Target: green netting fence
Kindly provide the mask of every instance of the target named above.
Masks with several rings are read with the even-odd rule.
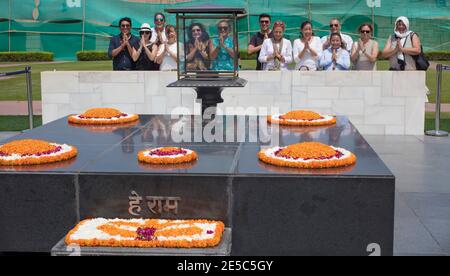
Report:
[[[247,45],[249,38],[259,29],[258,16],[262,13],[270,13],[274,20],[284,20],[287,24],[287,37],[293,40],[299,36],[299,26],[301,22],[308,19],[313,22],[316,35],[322,36],[327,33],[330,18],[339,18],[343,24],[343,32],[351,34],[355,38],[359,37],[356,31],[359,25],[364,22],[374,23],[375,29],[375,37],[383,46],[387,37],[392,33],[395,20],[399,15],[407,16],[410,20],[412,29],[420,35],[426,51],[450,50],[450,7],[446,0],[345,0],[223,0],[219,1],[187,0],[0,0],[0,51],[47,51],[55,53],[55,59],[74,60],[76,52],[82,50],[106,50],[111,36],[118,33],[118,19],[124,16],[132,17],[133,27],[137,28],[144,22],[153,23],[153,14],[168,7],[213,4],[247,8],[248,16],[239,19],[239,45]],[[175,23],[174,15],[167,15],[168,23]]]

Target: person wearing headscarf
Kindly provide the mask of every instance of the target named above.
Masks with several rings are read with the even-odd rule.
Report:
[[[385,58],[389,58],[390,66],[390,70],[400,71],[411,70],[416,70],[416,65],[414,57],[421,53],[421,42],[419,37],[417,34],[410,30],[410,26],[408,18],[402,16],[398,18],[395,23],[394,33],[389,37],[387,41],[384,49],[381,55]]]

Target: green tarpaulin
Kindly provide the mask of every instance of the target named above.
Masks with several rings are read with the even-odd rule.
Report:
[[[339,18],[343,24],[343,31],[357,37],[356,29],[363,22],[375,23],[375,35],[382,45],[393,30],[393,24],[398,16],[407,16],[410,20],[412,30],[419,34],[423,42],[425,50],[450,50],[450,7],[446,0],[361,0],[357,1],[329,0],[223,0],[219,1],[169,0],[0,0],[0,51],[47,51],[54,52],[57,59],[75,60],[75,52],[81,50],[107,50],[110,36],[118,33],[117,24],[119,18],[126,16],[133,18],[133,27],[137,28],[144,22],[153,23],[153,14],[169,7],[213,4],[246,8],[249,15],[239,20],[239,33],[240,45],[247,45],[249,37],[258,30],[258,14],[263,13],[270,13],[274,20],[284,20],[287,24],[287,36],[292,40],[299,36],[299,26],[302,21],[309,19],[313,22],[316,35],[326,35],[330,18]],[[168,23],[175,23],[173,15],[168,15]]]

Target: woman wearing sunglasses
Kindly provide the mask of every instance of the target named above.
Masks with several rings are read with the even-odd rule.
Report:
[[[334,18],[330,20],[329,28],[330,26],[330,35],[322,37],[321,41],[323,45],[323,50],[325,50],[329,48],[331,44],[331,34],[338,33],[339,33],[344,43],[345,48],[348,52],[350,55],[352,48],[353,44],[353,40],[350,36],[343,33],[341,31],[342,26],[339,20],[335,18]]]
[[[358,30],[360,34],[360,38],[358,42],[354,43],[352,51],[351,58],[354,64],[354,69],[360,71],[371,71],[376,70],[376,63],[378,55],[379,49],[378,43],[372,39],[373,29],[372,25],[368,23],[365,23],[360,26]]]
[[[160,44],[163,44],[167,42],[167,37],[165,31],[166,22],[166,18],[164,14],[162,13],[156,13],[154,16],[154,29],[152,29],[152,33],[151,42],[155,44],[158,40]]]
[[[229,21],[225,20],[221,20],[217,25],[219,37],[212,40],[213,46],[213,50],[211,54],[211,59],[213,60],[211,68],[214,71],[234,71],[234,56],[235,56],[233,39],[230,35],[231,27]]]
[[[136,63],[136,70],[151,71],[155,71],[159,70],[159,65],[155,61],[158,50],[158,42],[153,44],[150,40],[152,33],[150,25],[148,23],[144,23],[141,27],[140,32],[141,40],[138,49],[133,49],[133,59]]]
[[[213,46],[209,36],[204,27],[202,23],[192,23],[188,29],[188,39],[186,62],[187,69],[191,71],[202,71],[209,70],[210,68],[211,61],[210,57]]]

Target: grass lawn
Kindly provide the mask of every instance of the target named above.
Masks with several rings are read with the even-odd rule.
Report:
[[[448,132],[450,132],[450,113],[441,113],[440,130],[444,130]],[[426,113],[425,130],[434,130],[435,128],[435,113]]]
[[[41,83],[40,74],[43,71],[51,71],[55,70],[60,71],[107,71],[112,70],[112,66],[111,61],[100,61],[96,62],[71,62],[51,64],[32,63],[33,97],[34,100],[41,100],[41,91],[40,87]],[[26,100],[26,90],[25,75],[4,79],[0,78],[0,101],[5,101],[9,100],[13,101],[18,100]],[[450,72],[444,72],[443,76],[442,99],[442,103],[450,103]],[[436,84],[435,71],[432,67],[427,73],[427,86],[433,94],[430,97],[430,102],[435,102]],[[241,62],[242,70],[253,70],[256,66],[256,60],[242,60]],[[14,66],[12,67],[0,67],[0,72],[24,70],[24,66]],[[378,61],[378,70],[387,70],[389,66],[387,61]],[[13,65],[10,63],[0,63],[0,65]],[[444,64],[450,65],[450,61],[443,61]]]
[[[0,116],[0,131],[21,131],[27,129],[29,129],[29,125],[28,116]],[[42,125],[42,117],[40,116],[34,116],[33,119],[33,127],[37,127]]]
[[[112,66],[111,61],[98,61],[94,62],[71,62],[51,64],[45,63],[35,63],[31,64],[32,72],[33,94],[33,100],[41,100],[41,72],[46,71],[51,71],[55,70],[60,71],[99,71],[112,70]],[[5,101],[26,100],[26,86],[25,75],[19,75],[11,78],[3,79],[0,78],[0,101]],[[0,72],[7,72],[24,70],[24,66],[16,66],[12,67],[1,67]],[[0,63],[0,65],[7,64],[12,64],[10,63]],[[21,62],[20,64],[25,64]]]

